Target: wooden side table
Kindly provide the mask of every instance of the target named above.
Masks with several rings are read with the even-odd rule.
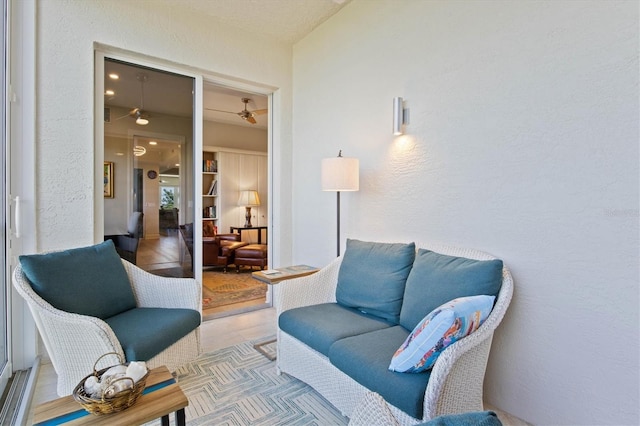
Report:
[[[134,405],[118,413],[103,415],[94,415],[88,412],[70,395],[38,405],[34,413],[34,426],[55,425],[139,425],[161,417],[161,426],[169,426],[169,413],[175,412],[176,425],[185,426],[185,413],[184,409],[188,404],[187,398],[165,365],[151,370],[147,380],[145,389]]]
[[[312,274],[318,271],[320,269],[307,265],[295,265],[281,268],[266,270],[252,272],[252,277],[269,285],[274,285],[284,280],[296,278]]]

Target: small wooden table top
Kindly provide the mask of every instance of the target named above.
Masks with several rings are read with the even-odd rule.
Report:
[[[139,425],[184,409],[188,404],[187,398],[167,368],[163,366],[151,370],[147,379],[145,389],[134,405],[118,413],[103,415],[94,415],[88,412],[70,395],[47,402],[37,406],[34,413],[34,425],[116,425]]]
[[[312,274],[318,271],[320,269],[307,265],[297,265],[274,269],[252,272],[252,276],[253,278],[271,285],[279,283],[281,281],[289,279],[297,278]]]

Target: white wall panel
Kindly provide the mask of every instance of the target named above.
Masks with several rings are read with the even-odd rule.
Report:
[[[278,122],[273,124],[280,134],[273,153],[278,164],[291,158],[291,46],[267,37],[255,38],[238,29],[222,24],[212,25],[207,17],[174,4],[104,0],[85,1],[37,1],[37,92],[36,131],[37,163],[24,166],[36,168],[38,243],[39,250],[50,250],[94,243],[93,200],[97,193],[94,189],[93,95],[94,69],[94,42],[145,56],[147,60],[159,60],[192,70],[197,69],[212,77],[219,76],[278,89]],[[279,167],[274,176],[274,183],[282,193],[283,218],[290,218],[290,178],[283,179]],[[280,229],[284,258],[290,258],[291,220],[283,220],[286,226]]]
[[[335,255],[335,193],[320,191],[320,159],[342,154],[360,158],[360,192],[342,193],[342,237],[381,241],[430,241],[479,248],[503,258],[515,276],[515,298],[494,340],[485,383],[486,401],[535,424],[639,424],[639,280],[638,2],[512,1],[475,2],[355,0],[294,47],[294,141],[293,162],[295,263],[324,265]],[[402,96],[411,112],[405,136],[392,137],[392,98]]]

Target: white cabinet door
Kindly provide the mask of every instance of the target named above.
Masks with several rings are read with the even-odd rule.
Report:
[[[267,226],[268,222],[267,155],[227,152],[219,152],[219,159],[220,210],[219,233],[228,233],[231,226],[242,227],[245,223],[245,206],[237,206],[239,192],[243,190],[257,190],[262,204],[258,207],[252,207],[251,212],[252,216],[251,221],[253,226]],[[250,242],[257,242],[257,232],[243,232],[243,240]]]

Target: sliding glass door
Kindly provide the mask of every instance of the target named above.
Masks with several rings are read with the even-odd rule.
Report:
[[[103,207],[104,235],[115,242],[130,234],[135,240],[125,258],[148,272],[169,277],[194,277],[192,257],[195,253],[193,245],[192,224],[196,221],[194,204],[195,182],[193,177],[196,134],[194,123],[196,87],[196,78],[119,58],[106,56],[101,64],[104,99],[103,103],[104,115],[102,151],[105,171]],[[137,225],[131,222],[132,218],[140,220]]]
[[[7,104],[2,102],[0,108],[0,133],[1,157],[0,166],[1,170],[0,201],[2,206],[0,216],[2,227],[0,250],[3,259],[2,268],[2,276],[0,283],[0,393],[2,393],[11,374],[8,353],[8,306],[7,302],[9,293],[10,271],[9,256],[7,256],[9,245],[8,233],[10,228],[8,221],[7,190],[8,186],[7,175]],[[7,100],[7,32],[7,1],[3,0],[2,5],[2,16],[0,32],[0,40],[2,52],[2,66],[0,70],[1,82],[0,93],[3,100]]]

